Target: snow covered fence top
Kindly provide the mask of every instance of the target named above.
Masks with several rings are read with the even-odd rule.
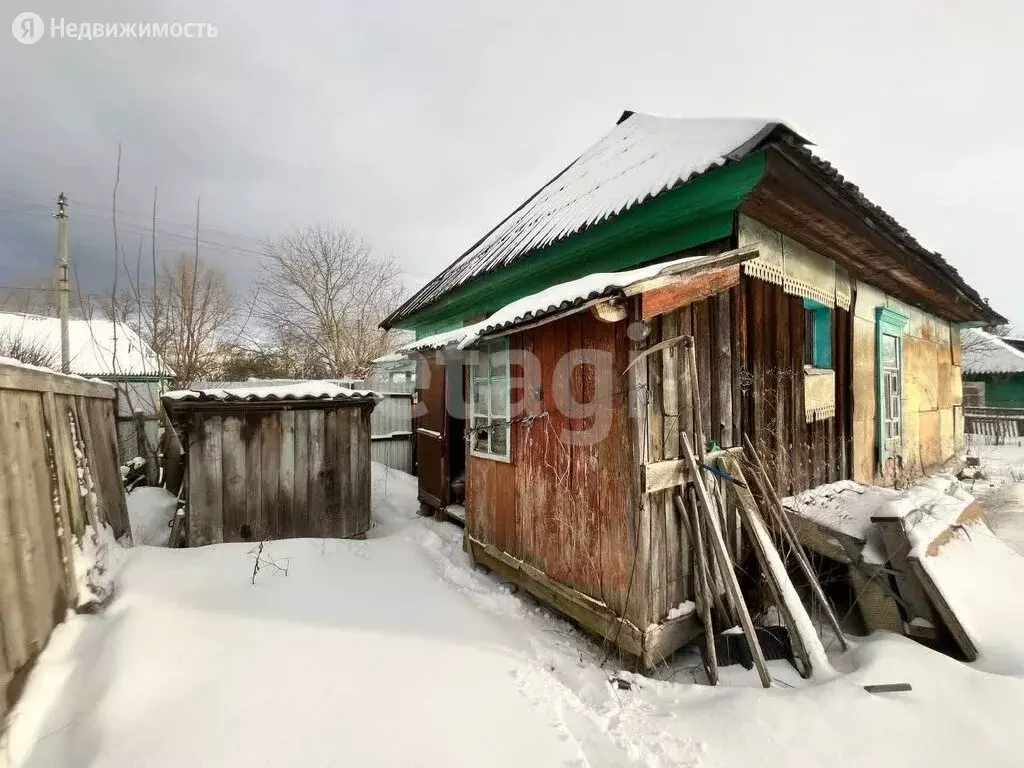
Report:
[[[103,320],[70,320],[69,325],[69,350],[71,372],[87,376],[115,377],[120,376],[163,377],[173,376],[173,371],[159,359],[155,352],[130,328],[124,324]],[[59,368],[61,356],[60,318],[18,313],[0,313],[0,337],[39,347],[51,355]]]
[[[111,400],[115,398],[115,386],[96,378],[88,378],[74,374],[63,374],[48,368],[24,363],[13,358],[0,357],[0,389],[48,392],[71,395],[93,397]]]
[[[277,401],[370,402],[376,403],[382,399],[382,395],[372,390],[357,390],[345,388],[329,382],[318,382],[313,381],[286,385],[242,387],[226,389],[176,390],[164,393],[163,400],[173,402],[273,402]]]
[[[555,285],[510,303],[478,323],[422,338],[404,345],[399,351],[405,353],[452,347],[464,349],[472,346],[483,336],[584,305],[589,302],[621,294],[632,286],[660,277],[676,276],[722,265],[726,261],[735,261],[757,257],[757,249],[744,249],[710,256],[690,256],[621,272],[596,273]]]

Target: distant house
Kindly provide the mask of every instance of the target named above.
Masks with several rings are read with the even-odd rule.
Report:
[[[385,320],[381,327],[414,330],[418,338],[404,349],[417,359],[419,499],[427,511],[464,503],[466,549],[476,559],[631,653],[655,661],[694,636],[693,616],[683,609],[695,595],[692,541],[672,496],[693,487],[681,446],[738,447],[749,437],[782,497],[843,478],[887,484],[955,462],[963,447],[960,326],[1005,323],[939,254],[931,252],[808,147],[810,143],[784,124],[757,120],[673,119],[626,112],[611,130],[527,199]]]
[[[962,335],[963,357],[963,389],[965,406],[1005,408],[1024,408],[1024,339],[997,336],[980,329],[966,329]]]
[[[137,435],[134,422],[138,415],[142,415],[146,437],[150,446],[157,446],[160,395],[174,375],[173,371],[161,361],[151,347],[126,325],[106,320],[70,320],[69,325],[70,372],[85,377],[101,379],[117,385],[117,410],[119,447],[122,462],[139,455]],[[49,357],[49,366],[59,371],[61,364],[60,320],[54,317],[17,313],[0,313],[0,343],[8,344],[16,340]]]

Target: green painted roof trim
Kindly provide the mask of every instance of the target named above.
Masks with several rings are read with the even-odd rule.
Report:
[[[510,266],[479,277],[449,294],[437,304],[405,319],[399,327],[415,330],[418,338],[460,327],[466,319],[497,310],[508,303],[556,284],[597,272],[617,271],[640,265],[732,234],[734,213],[763,176],[766,170],[765,151],[761,150],[742,160],[711,171],[694,180],[645,202],[607,221],[557,242]]]

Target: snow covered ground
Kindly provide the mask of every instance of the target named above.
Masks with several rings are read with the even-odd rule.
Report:
[[[979,457],[984,478],[965,482],[966,487],[981,504],[993,529],[1020,554],[1024,555],[1024,444],[1003,445],[999,446],[978,444],[968,446],[968,455]]]
[[[75,616],[59,628],[35,668],[5,737],[7,766],[265,766],[391,765],[650,766],[1018,766],[1024,763],[1024,734],[1018,726],[1024,679],[981,671],[894,635],[879,633],[831,660],[840,674],[825,681],[803,682],[781,662],[771,663],[777,682],[769,691],[758,688],[755,673],[725,667],[718,689],[692,684],[694,658],[685,654],[646,677],[620,671],[616,657],[606,660],[603,648],[500,581],[469,566],[457,528],[416,517],[415,479],[374,466],[374,526],[367,541],[297,540],[270,543],[252,584],[255,551],[251,545],[230,544],[183,551],[140,546],[128,552],[116,577],[117,595],[104,614]],[[912,692],[867,694],[863,684],[910,682]]]

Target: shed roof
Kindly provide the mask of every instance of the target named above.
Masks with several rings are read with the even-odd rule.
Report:
[[[166,393],[161,397],[165,401],[171,403],[204,402],[242,403],[292,401],[315,402],[376,402],[382,399],[381,395],[371,390],[357,390],[345,388],[329,382],[308,381],[292,384],[248,387],[175,390]]]
[[[70,320],[69,328],[70,371],[85,376],[108,377],[131,376],[161,378],[173,376],[173,371],[161,361],[151,347],[126,325],[107,320]],[[28,343],[40,345],[52,355],[59,367],[61,352],[60,318],[20,313],[0,313],[0,337],[16,338]]]
[[[964,329],[961,336],[962,348],[962,365],[964,374],[1015,373],[1024,373],[1024,352],[1016,348],[999,337],[980,329]]]
[[[745,158],[778,128],[799,142],[805,141],[783,124],[763,119],[689,119],[669,118],[626,111],[614,128],[503,220],[442,273],[428,283],[386,320],[386,324],[412,314],[473,278],[506,267],[530,253],[593,226],[727,162]]]

